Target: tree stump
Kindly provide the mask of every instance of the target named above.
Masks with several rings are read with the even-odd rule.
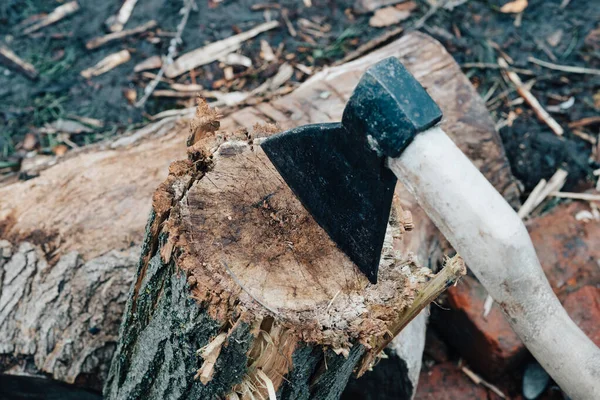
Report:
[[[164,276],[166,272],[158,268],[156,251],[169,241],[161,231],[143,233],[153,191],[164,177],[170,162],[184,154],[187,123],[170,119],[161,121],[158,134],[133,142],[148,132],[146,128],[133,136],[129,147],[98,146],[72,155],[42,171],[37,178],[0,187],[0,240],[0,278],[0,373],[45,375],[57,380],[97,389],[105,382],[109,363],[116,345],[119,319],[127,297],[129,284],[140,276],[145,277],[139,283],[152,288],[158,282],[185,292],[186,279],[182,275]],[[445,112],[444,128],[505,197],[515,202],[517,191],[498,136],[483,103],[457,65],[439,43],[420,33],[411,33],[362,59],[318,73],[288,96],[226,114],[221,123],[221,130],[233,133],[242,125],[251,131],[256,122],[273,122],[283,129],[307,123],[339,120],[346,100],[364,70],[384,57],[398,56],[426,87]],[[413,252],[430,267],[440,259],[439,240],[435,229],[400,184],[397,189],[398,199],[404,208],[412,211],[415,229],[393,244],[405,254]],[[301,353],[295,352],[294,361],[317,364],[316,356],[307,345]],[[198,305],[185,296],[176,299],[162,294],[172,302],[178,301],[189,310],[197,310]],[[143,242],[145,256],[141,264],[149,268],[135,272],[140,247]],[[194,351],[211,335],[205,332],[192,346]],[[121,378],[113,373],[107,391],[113,385],[122,386]],[[350,350],[349,364],[355,361],[358,345]],[[228,351],[230,339],[216,362],[221,363]],[[181,308],[181,317],[191,321],[195,318]],[[125,354],[121,351],[118,358],[126,362],[134,353]],[[148,317],[156,303],[144,305]],[[332,367],[331,353],[327,353],[328,368]],[[227,264],[234,274],[240,266]],[[418,371],[421,365],[411,365],[410,369]],[[195,358],[198,369],[204,360]],[[212,384],[220,379],[216,371]],[[37,310],[34,319],[30,316],[31,310]],[[233,135],[244,142],[247,137]]]

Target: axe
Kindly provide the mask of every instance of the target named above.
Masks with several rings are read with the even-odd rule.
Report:
[[[464,259],[469,267],[500,306],[514,329],[534,356],[559,385],[574,399],[600,398],[600,351],[569,317],[553,292],[543,272],[527,231],[521,220],[504,199],[437,124],[442,120],[442,112],[426,91],[395,57],[380,61],[365,72],[344,109],[341,123],[312,124],[295,128],[267,138],[261,145],[264,151],[294,193],[319,224],[374,285],[377,281],[377,273],[395,185],[397,178],[405,185],[441,232]]]

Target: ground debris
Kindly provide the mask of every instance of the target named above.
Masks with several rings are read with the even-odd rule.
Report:
[[[256,36],[261,33],[275,28],[279,26],[278,21],[271,21],[259,25],[247,31],[210,44],[203,47],[186,53],[177,58],[174,62],[165,69],[165,75],[170,78],[176,77],[194,68],[216,61],[230,53],[238,50],[243,42]]]

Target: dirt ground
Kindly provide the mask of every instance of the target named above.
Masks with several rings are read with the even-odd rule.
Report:
[[[368,24],[373,13],[359,14],[353,9],[354,1],[313,0],[310,8],[301,0],[276,2],[198,0],[184,31],[180,54],[249,29],[269,18],[281,21],[281,26],[244,43],[240,52],[253,60],[253,68],[238,87],[222,87],[223,70],[217,62],[195,69],[194,77],[187,73],[176,79],[177,83],[198,83],[206,88],[224,91],[251,90],[277,73],[278,66],[286,60],[316,69],[339,60],[358,46],[401,26],[406,30],[414,29],[416,23],[422,22],[421,29],[443,42],[487,101],[494,119],[505,126],[500,129],[514,174],[523,183],[524,195],[542,178],[548,178],[561,166],[570,172],[566,189],[585,189],[593,184],[592,171],[598,167],[598,153],[593,148],[600,124],[594,123],[575,129],[588,135],[587,141],[567,127],[569,123],[600,114],[599,75],[567,73],[539,66],[529,61],[529,56],[562,65],[598,68],[600,61],[599,7],[594,7],[593,2],[532,0],[520,17],[499,11],[505,0],[477,1],[418,1],[409,18],[391,26],[376,28]],[[144,107],[136,108],[124,97],[124,91],[133,89],[139,99],[150,79],[132,71],[133,66],[150,56],[166,54],[169,42],[181,18],[179,14],[183,1],[141,0],[135,7],[126,29],[138,26],[152,19],[158,21],[158,28],[93,50],[86,50],[84,42],[106,33],[105,21],[119,9],[120,0],[101,2],[80,0],[80,11],[54,24],[29,35],[21,35],[27,21],[42,13],[48,13],[61,3],[57,1],[7,0],[0,3],[0,40],[24,60],[34,65],[40,76],[35,82],[0,65],[0,172],[18,171],[21,159],[33,150],[41,154],[53,154],[59,145],[80,146],[124,133],[148,121],[148,116],[163,110],[189,105],[192,100],[150,98]],[[542,105],[557,108],[551,115],[567,130],[563,138],[556,136],[532,111],[505,80],[496,65],[499,55],[509,60],[525,82],[536,80],[532,91]],[[74,116],[94,118],[103,122],[104,127],[77,134],[44,133],[38,129],[49,123]],[[132,53],[132,60],[102,75],[86,80],[79,73],[108,55],[126,48]],[[281,44],[279,61],[264,67],[259,55],[262,38],[276,51]],[[319,32],[298,30],[300,19],[307,19],[323,29]],[[282,16],[284,10],[299,34],[293,37]],[[309,76],[297,71],[291,81],[303,81]],[[162,82],[157,89],[168,89],[168,84]],[[242,72],[243,67],[235,67],[234,73]],[[28,133],[34,135],[23,142]]]

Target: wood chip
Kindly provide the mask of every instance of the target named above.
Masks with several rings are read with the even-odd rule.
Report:
[[[293,66],[303,73],[310,76],[314,72],[312,68],[307,66],[303,64],[296,64]]]
[[[252,67],[252,61],[250,58],[240,54],[236,53],[231,53],[218,60],[228,65],[233,66],[242,66],[247,68]],[[262,45],[262,40],[261,43]]]
[[[550,46],[555,47],[561,42],[563,35],[564,31],[562,29],[558,29],[546,38],[546,41]]]
[[[204,361],[201,367],[196,374],[195,379],[199,379],[203,385],[205,385],[212,380],[216,363],[222,348],[227,338],[227,333],[221,333],[216,337],[206,346],[198,352]]]
[[[174,83],[170,85],[173,90],[184,92],[198,92],[203,90],[203,86],[198,84],[184,84]]]
[[[523,12],[528,5],[528,1],[526,0],[513,0],[515,1],[510,1],[510,2],[503,5],[499,10],[503,13],[519,13]]]
[[[263,39],[263,40],[260,41],[260,57],[264,60],[268,62],[275,60],[275,55],[271,47],[267,41]]]
[[[527,102],[534,111],[537,117],[542,121],[547,124],[556,135],[561,136],[564,134],[564,129],[559,125],[557,121],[552,118],[530,91],[523,83],[518,75],[514,72],[506,70],[502,72],[515,86],[519,95]],[[508,63],[502,58],[498,58],[498,64],[503,68],[508,68]]]
[[[111,54],[107,56],[101,60],[94,66],[85,70],[80,73],[83,77],[88,79],[94,76],[97,76],[105,73],[124,63],[129,61],[131,58],[130,52],[126,50],[122,50],[118,52]]]
[[[135,65],[134,70],[135,73],[139,72],[154,69],[158,69],[162,67],[162,60],[160,56],[156,55],[151,57],[150,57]]]
[[[63,144],[60,144],[52,148],[52,152],[57,156],[60,157],[64,155],[68,151],[68,147],[67,146]]]
[[[112,41],[124,38],[130,36],[145,32],[156,27],[158,23],[154,20],[150,20],[144,24],[132,29],[116,32],[103,36],[92,39],[86,43],[86,48],[90,50],[95,49],[104,45]]]
[[[394,6],[378,9],[370,19],[368,24],[373,27],[385,27],[396,24],[410,17],[412,11],[404,10],[399,10]]]
[[[69,119],[74,120],[81,122],[86,125],[89,126],[96,128],[103,128],[104,126],[104,122],[98,119],[87,117],[83,117],[75,115],[67,115],[68,120]]]
[[[127,88],[123,89],[123,94],[125,98],[128,102],[129,104],[133,104],[136,102],[137,98],[137,91],[134,89],[130,88]]]
[[[32,150],[36,147],[37,143],[37,139],[35,135],[31,133],[27,133],[24,139],[22,144],[22,148],[27,151],[31,151]]]
[[[38,78],[38,73],[34,66],[18,57],[11,49],[0,44],[0,64],[1,64],[24,75],[30,79],[34,80]]]
[[[223,69],[224,77],[225,80],[229,81],[233,80],[234,76],[234,72],[232,67],[230,66],[228,66]]]
[[[122,31],[125,24],[127,23],[138,0],[125,0],[122,5],[117,15],[111,17],[105,22],[111,32],[118,32]]]
[[[353,9],[356,13],[362,14],[372,12],[380,8],[392,5],[403,2],[403,0],[356,0],[354,4]]]
[[[68,3],[67,3],[60,6],[55,9],[49,14],[44,18],[37,23],[25,29],[22,33],[26,35],[34,32],[40,29],[55,23],[68,16],[78,11],[80,7],[77,1],[73,1]]]
[[[257,26],[247,31],[210,44],[206,46],[196,49],[184,54],[178,58],[170,65],[165,70],[165,75],[170,78],[176,77],[190,70],[217,60],[237,50],[241,47],[241,43],[254,37],[261,33],[275,28],[279,26],[278,21],[270,21]]]
[[[90,133],[94,131],[80,122],[62,119],[57,120],[47,124],[42,128],[40,130],[41,133],[50,134],[58,133],[59,132],[71,134]]]

